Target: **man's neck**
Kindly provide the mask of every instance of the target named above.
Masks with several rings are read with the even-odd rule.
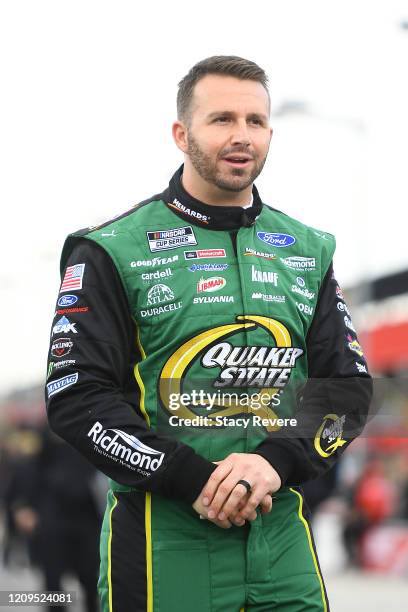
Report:
[[[223,190],[205,181],[196,171],[193,166],[189,164],[185,164],[181,179],[184,189],[193,197],[206,204],[217,206],[235,206],[240,207],[248,205],[251,201],[252,195],[252,184],[243,190],[238,192]]]

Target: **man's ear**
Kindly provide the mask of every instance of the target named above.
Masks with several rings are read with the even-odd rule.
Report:
[[[172,134],[176,145],[183,153],[187,153],[188,147],[187,128],[185,124],[181,121],[178,120],[172,124]]]

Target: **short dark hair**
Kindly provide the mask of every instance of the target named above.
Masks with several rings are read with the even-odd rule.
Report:
[[[201,61],[194,65],[178,84],[177,105],[177,113],[179,119],[189,123],[191,102],[193,97],[194,88],[198,81],[207,75],[212,74],[230,76],[244,80],[251,80],[256,81],[262,84],[269,96],[268,85],[268,78],[264,70],[254,62],[237,56],[211,56]]]

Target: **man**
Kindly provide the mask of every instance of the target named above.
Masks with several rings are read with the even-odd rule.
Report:
[[[263,204],[253,183],[265,164],[272,133],[269,122],[270,103],[265,72],[251,61],[232,56],[216,56],[196,64],[179,84],[178,119],[173,126],[173,137],[185,160],[165,191],[135,206],[131,211],[99,227],[78,232],[67,238],[62,255],[62,280],[50,346],[51,375],[46,386],[50,426],[112,479],[101,539],[100,595],[104,611],[271,611],[328,610],[328,604],[299,485],[327,470],[362,428],[368,410],[370,377],[344,300],[332,273],[333,236],[319,232]]]

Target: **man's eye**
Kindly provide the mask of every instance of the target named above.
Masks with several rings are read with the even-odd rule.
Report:
[[[261,120],[256,118],[253,118],[249,121],[251,121],[251,123],[258,125],[263,125],[262,121]]]
[[[215,122],[219,122],[224,123],[230,120],[229,119],[229,118],[225,116],[221,116],[223,117],[219,117],[215,119]]]

